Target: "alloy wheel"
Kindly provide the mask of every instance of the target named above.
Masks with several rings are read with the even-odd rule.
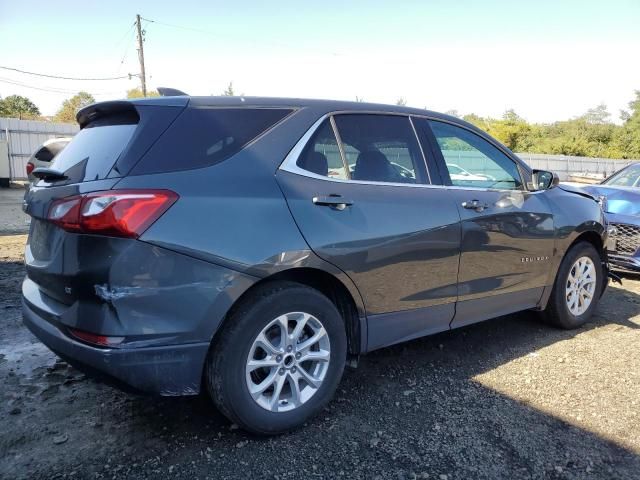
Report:
[[[588,309],[591,304],[595,294],[597,275],[594,263],[590,257],[584,256],[577,259],[569,271],[566,286],[566,293],[565,298],[567,306],[571,314],[575,316],[580,316]]]
[[[304,312],[292,312],[280,316],[268,323],[255,338],[249,352],[246,364],[246,381],[249,392],[254,401],[264,409],[274,412],[290,411],[305,403],[318,391],[326,376],[330,360],[330,344],[329,337],[322,323],[314,316]]]

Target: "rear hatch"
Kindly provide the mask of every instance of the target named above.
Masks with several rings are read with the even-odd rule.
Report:
[[[51,220],[55,211],[64,213],[73,206],[73,202],[66,202],[68,198],[83,199],[89,192],[103,192],[111,190],[117,182],[129,172],[143,155],[157,140],[186,106],[189,98],[173,98],[137,102],[121,101],[96,104],[81,110],[78,115],[81,130],[45,171],[33,171],[42,178],[33,184],[25,196],[24,209],[32,218],[25,256],[28,281],[35,283],[40,291],[56,301],[69,306],[80,298],[95,298],[89,286],[105,281],[108,274],[109,250],[115,243],[131,241],[123,238],[111,238],[75,233]],[[100,255],[91,254],[100,251]]]

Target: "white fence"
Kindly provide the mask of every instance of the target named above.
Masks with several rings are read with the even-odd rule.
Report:
[[[640,160],[626,160],[583,157],[556,155],[521,153],[516,154],[530,166],[535,169],[548,170],[557,173],[561,180],[568,180],[569,175],[587,173],[596,174],[604,178],[612,174],[616,171],[631,163],[640,161]]]
[[[0,171],[5,171],[9,174],[0,174],[0,178],[6,175],[12,180],[26,180],[26,163],[33,152],[46,140],[52,138],[73,136],[78,130],[78,126],[74,124],[53,123],[49,122],[0,118],[0,143],[8,144],[8,158],[0,158]]]

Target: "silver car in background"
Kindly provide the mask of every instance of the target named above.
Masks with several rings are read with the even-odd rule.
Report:
[[[46,141],[32,154],[27,163],[26,167],[26,171],[29,182],[33,183],[37,181],[37,179],[32,173],[35,168],[48,168],[57,154],[65,148],[72,139],[71,137],[61,137],[59,138],[53,138]]]

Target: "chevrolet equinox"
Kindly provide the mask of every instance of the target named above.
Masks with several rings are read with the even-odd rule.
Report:
[[[169,396],[208,393],[221,412],[245,429],[268,435],[296,427],[320,411],[333,396],[346,365],[362,353],[521,310],[536,309],[547,322],[562,328],[577,328],[590,318],[607,283],[606,229],[600,205],[590,195],[561,186],[551,172],[532,170],[502,144],[460,119],[422,109],[348,102],[262,98],[176,96],[92,104],[78,112],[79,133],[48,167],[33,170],[38,180],[25,195],[24,209],[32,218],[25,256],[27,274],[22,286],[24,323],[50,349],[76,367],[135,390]]]

